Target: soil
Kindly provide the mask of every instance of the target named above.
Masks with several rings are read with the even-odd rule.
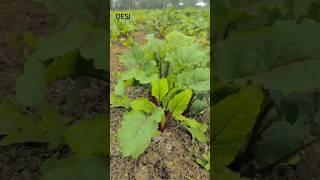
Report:
[[[35,4],[29,1],[11,0],[1,0],[0,3],[0,57],[0,77],[5,79],[1,79],[0,88],[0,92],[1,98],[6,95],[11,94],[11,95],[15,94],[14,87],[14,83],[17,77],[23,69],[23,59],[24,49],[21,37],[21,34],[25,32],[32,32],[36,34],[44,34],[47,30],[47,20],[46,11],[42,8]]]
[[[202,168],[195,162],[195,158],[192,153],[192,150],[195,145],[192,141],[191,135],[184,129],[176,124],[169,127],[158,137],[153,139],[149,147],[144,154],[140,156],[136,161],[130,157],[123,157],[119,149],[116,135],[117,131],[120,127],[120,123],[124,110],[120,108],[112,108],[110,114],[111,120],[110,124],[111,130],[111,158],[110,171],[112,180],[161,180],[163,179],[178,180],[190,179],[195,180],[202,180],[209,179],[209,173]],[[118,55],[128,50],[119,43],[112,44],[111,53],[111,72],[115,73],[124,70],[124,68],[118,60]],[[133,39],[137,42],[142,45],[146,43],[145,36],[146,36],[146,32],[133,33]],[[142,95],[141,89],[136,90],[132,89],[128,90],[129,97],[136,97]],[[209,110],[205,114],[201,119],[207,123],[209,122]],[[116,77],[113,77],[111,83],[111,88],[116,81]],[[203,147],[203,149],[208,149],[208,147]]]

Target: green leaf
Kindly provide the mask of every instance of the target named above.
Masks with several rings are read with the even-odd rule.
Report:
[[[131,99],[127,96],[120,97],[116,96],[118,95],[112,94],[110,96],[110,102],[111,106],[110,106],[111,108],[120,107],[124,107],[125,109],[129,109],[130,107],[130,102],[133,100]]]
[[[147,65],[145,68],[146,69],[141,70],[139,69],[133,68],[130,70],[121,74],[120,80],[124,81],[125,80],[129,80],[133,78],[140,82],[142,84],[148,84],[155,80],[158,80],[158,73],[157,75],[156,71],[151,70],[154,68],[149,69]]]
[[[97,0],[92,0],[88,1],[84,0],[71,0],[67,1],[61,0],[42,0],[44,6],[48,11],[49,14],[52,15],[57,18],[57,20],[65,22],[63,20],[67,21],[69,17],[69,19],[75,19],[88,20],[92,21],[98,19],[102,19],[104,14],[103,12],[99,12],[103,6],[106,6],[103,1]]]
[[[87,180],[91,179],[98,180],[105,180],[108,175],[107,173],[108,163],[107,159],[102,157],[85,155],[71,156],[61,160],[55,159],[54,160],[50,159],[46,161],[42,166],[41,171],[41,180],[70,180],[74,179],[81,180]]]
[[[146,56],[148,59],[152,59],[155,54],[160,55],[158,56],[162,59],[164,57],[167,50],[166,49],[165,42],[158,39],[155,39],[154,34],[148,34],[146,37],[147,43],[144,47],[144,51]]]
[[[191,106],[190,112],[193,113],[201,113],[201,111],[205,110],[203,109],[209,106],[209,103],[207,99],[206,98],[205,96],[203,99],[199,99],[199,98],[194,101]]]
[[[105,29],[101,27],[97,26],[91,25],[87,31],[87,35],[86,33],[87,38],[80,48],[80,52],[83,57],[90,60],[93,60],[95,68],[104,70],[108,70],[109,64],[107,55],[106,50],[107,52],[107,46],[106,39],[107,41]]]
[[[294,21],[278,21],[274,26],[266,28],[261,28],[249,31],[233,33],[227,40],[222,41],[218,44],[216,53],[219,60],[219,72],[221,79],[225,82],[233,81],[239,84],[243,84],[248,81],[260,84],[266,89],[279,90],[286,94],[294,92],[305,91],[311,92],[319,89],[320,79],[319,72],[320,62],[319,58],[320,54],[319,48],[320,44],[320,40],[313,38],[320,33],[320,25],[312,21],[305,21],[299,24]]]
[[[107,124],[106,126],[107,119],[107,115],[103,114],[84,120],[75,122],[72,126],[68,126],[63,134],[63,136],[66,142],[73,152],[80,154],[89,154],[102,155],[106,155],[107,151],[106,143],[107,131],[106,132]]]
[[[23,74],[19,76],[16,82],[16,100],[20,103],[27,106],[34,106],[41,101],[44,97],[43,87],[44,87],[45,68],[43,64],[36,58],[37,57],[33,55],[29,57],[25,63],[24,68],[24,72]]]
[[[155,61],[146,60],[146,59],[141,48],[133,47],[132,50],[125,54],[121,56],[121,57],[120,61],[124,64],[125,64],[128,69],[130,69],[129,71],[125,72],[121,75],[121,80],[127,80],[133,78],[134,78],[142,84],[146,84],[150,83],[154,80],[158,80],[158,69],[157,69]]]
[[[167,45],[169,50],[175,50],[181,47],[189,46],[190,45],[194,43],[195,39],[192,37],[187,36],[183,34],[180,32],[177,31],[173,31],[166,36],[166,40],[168,45]],[[181,49],[183,49],[182,47]]]
[[[48,82],[59,79],[69,76],[74,75],[77,71],[77,64],[78,58],[80,58],[77,51],[73,51],[66,53],[64,56],[60,57],[54,58],[53,62],[47,67],[45,78]]]
[[[263,134],[262,139],[260,146],[257,150],[257,162],[260,167],[264,167],[277,161],[282,158],[286,157],[294,152],[298,149],[304,146],[305,140],[310,130],[308,126],[303,123],[305,122],[297,121],[296,123],[292,124],[284,120],[282,120],[273,123]]]
[[[192,95],[192,90],[188,89],[181,92],[176,95],[169,101],[168,110],[173,113],[174,117],[175,116],[182,114],[185,111],[188,106],[190,99]]]
[[[130,51],[127,52],[120,56],[120,57],[119,61],[126,67],[132,69],[140,67],[144,65],[149,62],[145,56],[143,49],[139,46],[136,45],[132,47]]]
[[[182,89],[180,88],[172,88],[174,89],[170,89],[166,96],[164,97],[162,101],[162,105],[166,108],[167,108],[167,106],[170,100],[178,93],[182,91]]]
[[[185,47],[181,48],[180,48],[174,51],[173,51],[166,56],[165,61],[169,62],[170,64],[170,71],[172,71],[176,73],[178,73],[182,71],[187,68],[191,70],[193,70],[197,67],[205,67],[207,66],[209,62],[209,58],[208,54],[206,50],[203,50],[203,48],[196,44]]]
[[[133,100],[130,104],[130,105],[132,109],[132,110],[137,111],[142,111],[146,113],[150,113],[151,112],[155,109],[155,105],[147,99],[145,98],[140,98]]]
[[[152,81],[152,89],[151,93],[152,91],[152,96],[154,96],[158,102],[159,104],[163,101],[162,100],[168,92],[168,82],[166,78],[162,78],[159,80]]]
[[[0,106],[0,134],[6,136],[0,140],[0,145],[3,146],[19,143],[31,142],[35,142],[49,144],[49,148],[52,149],[56,148],[61,142],[61,134],[63,130],[64,126],[64,121],[59,115],[58,111],[50,105],[42,102],[40,105],[40,109],[37,111],[40,112],[40,117],[39,117],[32,113],[22,113],[18,106],[11,101],[7,100],[2,102]]]
[[[248,134],[252,129],[255,123],[256,118],[260,111],[260,107],[263,101],[263,94],[260,88],[255,86],[250,86],[241,90],[237,93],[233,94],[218,102],[213,108],[213,125],[214,129],[213,136],[211,141],[215,143],[214,168],[217,174],[223,174],[231,170],[227,170],[227,166],[232,162],[240,150],[245,144]]]
[[[196,162],[206,169],[208,171],[210,171],[210,152],[207,153],[202,155],[203,159],[198,158],[197,157]]]
[[[157,136],[158,132],[158,128],[157,119],[153,119],[158,113],[152,115],[148,117],[141,111],[132,111],[128,113],[125,113],[122,121],[121,122],[121,126],[118,132],[118,136],[119,140],[120,148],[121,151],[124,156],[131,156],[136,159],[146,150],[149,145],[151,138]]]
[[[180,74],[177,76],[177,80],[176,85],[181,87],[188,88],[189,88],[195,91],[209,91],[210,89],[210,72],[209,68],[196,68],[198,69],[188,71],[184,71]]]
[[[204,143],[205,143],[209,140],[208,139],[205,134],[206,131],[208,127],[206,124],[201,124],[200,126],[196,127],[186,128],[192,135],[192,137],[196,138],[199,142]]]
[[[44,133],[44,136],[48,139],[49,145],[49,150],[53,150],[57,148],[59,145],[63,143],[62,140],[62,134],[64,130],[66,123],[56,107],[52,105],[47,103],[46,101],[43,101],[37,106],[37,110],[40,114],[42,122],[39,122],[40,126],[38,130],[37,131]]]
[[[95,68],[100,69],[107,70],[108,66],[107,57],[105,52],[106,50],[106,37],[105,33],[104,28],[91,24],[85,21],[73,21],[70,23],[60,31],[53,33],[46,37],[39,40],[37,49],[36,54],[41,60],[45,61],[55,57],[62,56],[68,52],[75,50],[79,50],[81,55],[85,58],[89,60],[93,60]]]
[[[151,116],[150,115],[150,119],[156,121],[154,122],[161,123],[159,122],[163,119],[165,119],[165,115],[164,110],[160,107],[156,107],[153,112]]]
[[[208,125],[206,124],[199,123],[197,120],[190,118],[185,117],[181,115],[177,116],[176,115],[176,119],[182,122],[181,123],[181,124],[186,126],[186,129],[191,133],[192,137],[197,139],[200,142],[204,143],[208,141],[208,139],[205,134],[208,128]]]
[[[83,42],[86,37],[86,33],[88,24],[78,21],[73,21],[60,31],[54,33],[40,39],[38,45],[36,52],[37,56],[42,60],[45,61],[55,57],[62,56],[68,52],[78,49],[79,47]]]
[[[126,86],[124,81],[118,81],[115,87],[115,94],[119,96],[123,96],[125,94],[125,90]]]
[[[156,71],[150,70],[152,71],[148,70],[139,70],[136,75],[135,78],[137,80],[142,84],[148,84],[152,82],[153,81],[158,79],[158,73]]]
[[[225,169],[218,169],[214,175],[215,179],[216,180],[242,180],[246,178],[242,178],[241,179],[240,174],[234,172],[227,168],[223,168]],[[215,163],[214,164],[215,166]]]

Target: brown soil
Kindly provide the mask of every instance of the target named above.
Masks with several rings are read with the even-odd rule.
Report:
[[[118,56],[126,51],[126,48],[122,46],[119,42],[112,44],[112,46],[110,52],[110,63],[111,79],[111,83],[115,84],[117,77],[117,73],[121,72],[122,71],[124,67],[123,66],[118,60]]]
[[[1,0],[0,3],[0,57],[0,77],[5,78],[1,80],[0,87],[0,94],[2,99],[6,95],[11,94],[11,95],[15,94],[14,86],[15,78],[19,75],[23,68],[23,58],[24,50],[23,45],[21,37],[22,33],[27,32],[32,32],[38,34],[42,34],[46,32],[47,23],[47,18],[46,13],[44,9],[29,1],[13,0]]]
[[[197,180],[202,180],[209,179],[209,173],[207,172],[196,163],[191,151],[195,145],[190,134],[184,129],[178,126],[168,128],[158,137],[153,139],[149,147],[144,154],[140,156],[137,160],[127,157],[126,158],[121,155],[118,144],[116,135],[117,131],[120,127],[120,123],[124,110],[119,108],[113,108],[110,115],[111,119],[110,125],[111,131],[111,158],[110,171],[112,180],[159,180],[163,179],[180,180],[188,179]],[[124,69],[118,61],[118,55],[126,51],[123,48],[120,44],[113,44],[111,51],[111,72],[120,71]],[[133,35],[135,41],[141,44],[145,44],[146,42],[145,38],[146,34],[145,32],[140,32]],[[128,93],[130,97],[137,97],[137,94],[141,94],[141,89],[136,90],[130,89]],[[208,123],[209,119],[208,110],[203,119]],[[112,83],[116,83],[116,78],[114,78]]]

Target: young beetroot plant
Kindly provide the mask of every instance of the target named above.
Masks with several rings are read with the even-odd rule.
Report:
[[[130,111],[124,114],[118,134],[120,149],[124,156],[131,156],[136,159],[143,153],[148,146],[152,138],[158,135],[166,129],[168,122],[172,121],[176,121],[190,132],[194,139],[204,143],[208,141],[206,134],[208,126],[192,118],[192,115],[202,112],[209,105],[209,86],[210,88],[209,57],[208,48],[200,45],[196,43],[195,38],[183,35],[175,30],[167,35],[164,40],[155,39],[153,35],[147,36],[148,43],[143,47],[133,46],[132,50],[121,56],[121,62],[129,69],[120,75],[118,83],[116,84],[114,94],[111,95],[111,107],[124,107]],[[140,86],[146,91],[148,95],[134,99],[130,99],[126,94],[126,88],[129,86]]]

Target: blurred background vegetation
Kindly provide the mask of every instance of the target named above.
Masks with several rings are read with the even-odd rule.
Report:
[[[112,10],[116,10],[135,9],[164,9],[168,7],[172,7],[173,6],[177,8],[194,7],[209,7],[210,5],[210,0],[159,0],[155,1],[151,0],[111,0],[111,6],[110,6]]]

